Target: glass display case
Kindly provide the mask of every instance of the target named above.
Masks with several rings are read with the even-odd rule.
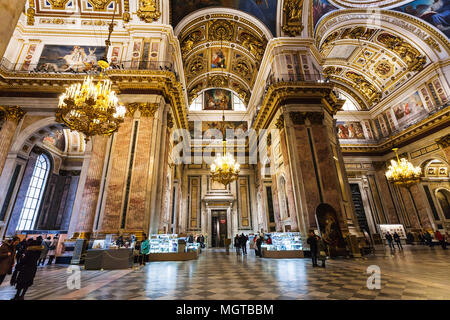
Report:
[[[301,236],[300,232],[275,232],[273,233],[266,233],[265,236],[264,243],[262,247],[269,251],[285,251],[302,250],[302,243]],[[272,239],[272,244],[265,243],[270,235],[271,241]]]

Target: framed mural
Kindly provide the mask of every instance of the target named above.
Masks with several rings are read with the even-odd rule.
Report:
[[[365,138],[362,126],[359,122],[340,122],[336,124],[339,139],[365,139]]]
[[[58,130],[54,130],[48,134],[43,138],[43,144],[49,146],[54,147],[58,149],[62,152],[64,152],[66,144],[65,143],[65,136],[63,130],[59,129]]]
[[[404,5],[393,9],[407,14],[412,15],[429,23],[433,25],[442,32],[448,37],[450,37],[450,2],[447,0],[417,0]]]
[[[313,0],[313,24],[315,27],[317,23],[320,19],[322,17],[326,14],[332,11],[337,10],[337,8],[335,7],[326,0]]]
[[[182,1],[176,0],[171,0],[172,22],[174,27],[186,16],[194,11],[208,7],[226,7],[240,10],[254,16],[267,26],[274,36],[276,34],[277,6],[277,0],[263,0],[265,1],[257,0],[186,0]]]
[[[223,121],[198,121],[197,123],[193,121],[189,121],[188,124],[190,133],[192,138],[197,137],[209,138],[204,136],[205,132],[210,129],[222,131],[223,125]],[[245,132],[248,130],[248,123],[245,121],[225,121],[225,130],[229,129],[238,130],[240,129]],[[201,125],[201,133],[199,129]]]
[[[212,48],[211,51],[211,69],[220,68],[226,69],[227,67],[227,63],[228,59],[227,58],[229,54],[228,50],[220,48]]]
[[[204,92],[204,110],[233,110],[232,101],[232,92],[227,90],[221,89],[211,89]]]
[[[38,63],[38,68],[40,71],[53,72],[84,72],[97,68],[97,61],[103,57],[105,52],[105,47],[79,46],[49,45],[45,45]]]
[[[403,127],[420,118],[426,115],[428,113],[425,109],[422,101],[418,92],[416,92],[410,96],[399,103],[393,107],[393,111],[396,119],[399,125],[399,127]]]

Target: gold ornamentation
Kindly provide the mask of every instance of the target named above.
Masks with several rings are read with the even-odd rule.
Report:
[[[280,116],[277,120],[275,124],[276,128],[280,130],[282,130],[284,127],[284,117],[285,116],[281,115]]]
[[[127,114],[125,115],[133,117],[135,112],[139,110],[141,114],[141,117],[154,117],[155,114],[159,107],[159,103],[131,103],[127,105]]]
[[[27,15],[27,25],[34,25],[35,23],[35,14],[36,12],[34,6],[34,0],[29,0],[29,7],[27,10],[26,17]]]
[[[129,22],[131,18],[130,13],[130,7],[129,0],[124,0],[124,6],[123,21],[125,22]]]
[[[17,123],[22,119],[25,114],[25,112],[18,106],[0,106],[0,110],[6,120],[13,121]]]
[[[399,37],[385,32],[381,34],[377,37],[377,40],[389,49],[399,55],[402,59],[408,66],[408,71],[418,71],[422,70],[426,62],[426,57],[421,55],[419,51],[410,44]]]
[[[194,57],[187,63],[186,73],[188,79],[190,79],[201,73],[205,72],[206,70],[206,60],[202,55],[198,55]]]
[[[48,0],[48,1],[50,4],[52,9],[57,10],[64,10],[66,8],[66,4],[70,1],[68,0]]]
[[[303,5],[303,0],[285,0],[283,7],[283,19],[284,23],[282,27],[283,31],[291,36],[298,36],[302,31],[304,27],[302,23]]]
[[[383,78],[386,78],[390,76],[394,73],[394,66],[388,62],[386,61],[379,61],[374,67],[374,73]]]
[[[210,77],[208,80],[208,85],[212,87],[228,87],[228,78],[222,75],[217,75]]]
[[[264,54],[266,45],[267,45],[267,39],[261,40],[254,36],[250,33],[246,31],[244,31],[239,34],[238,39],[238,43],[245,48],[247,48],[252,55],[255,56],[256,59],[260,61],[262,58]]]
[[[438,145],[443,149],[448,148],[450,145],[450,134],[445,135],[447,136],[440,137],[440,138],[435,140]]]
[[[93,6],[94,10],[101,11],[105,11],[109,5],[113,0],[88,0],[89,3]]]
[[[441,53],[441,49],[439,45],[435,39],[430,36],[425,39],[425,43],[426,43],[433,48],[438,52]]]
[[[171,113],[169,112],[167,115],[167,127],[170,129],[172,129],[174,125],[174,123],[173,118]]]
[[[232,41],[233,39],[235,24],[227,20],[220,20],[216,19],[208,22],[208,38],[209,40],[218,41]]]
[[[159,0],[139,0],[139,9],[137,12],[138,17],[148,23],[150,23],[159,19],[161,15],[161,13],[159,10]]]
[[[381,97],[381,93],[378,93],[374,85],[373,85],[368,81],[365,78],[365,77],[352,71],[349,71],[345,73],[346,78],[350,80],[353,84],[355,88],[367,97],[369,101],[375,103],[379,101]]]
[[[211,179],[218,182],[223,184],[225,186],[238,179],[240,170],[240,165],[237,163],[232,155],[226,152],[226,139],[223,142],[223,155],[217,155],[212,164],[210,170],[212,176]]]
[[[203,33],[201,29],[197,29],[187,35],[183,40],[181,44],[181,49],[183,57],[190,53],[194,46],[195,45],[203,38]]]
[[[322,112],[290,112],[290,117],[293,124],[298,125],[304,125],[307,118],[308,120],[309,118],[310,123],[314,125],[322,124],[323,123],[324,115]]]
[[[246,58],[240,58],[233,61],[232,70],[233,71],[237,74],[241,76],[248,81],[252,81],[251,80],[253,76],[253,69],[250,61]]]

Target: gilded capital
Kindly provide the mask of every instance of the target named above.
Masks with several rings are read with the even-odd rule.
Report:
[[[450,146],[450,134],[446,134],[448,135],[439,138],[435,140],[438,145],[442,148],[446,148]]]
[[[127,116],[133,116],[136,111],[139,110],[141,114],[141,117],[153,117],[158,109],[159,107],[159,103],[132,103],[127,105]]]
[[[309,120],[311,124],[322,124],[323,122],[324,116],[323,112],[290,112],[290,117],[293,123],[293,124],[300,125],[304,125],[307,118]]]
[[[277,120],[275,124],[276,128],[280,130],[282,130],[284,127],[284,117],[282,114]]]
[[[18,122],[22,119],[25,114],[25,113],[20,107],[16,106],[0,106],[0,111],[2,111],[2,117],[3,117],[7,120]]]

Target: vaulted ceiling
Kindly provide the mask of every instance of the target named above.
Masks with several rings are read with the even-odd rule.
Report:
[[[204,89],[217,87],[230,89],[236,92],[244,102],[248,103],[252,89],[254,85],[259,67],[267,44],[267,40],[263,32],[251,22],[243,18],[228,14],[208,14],[194,20],[183,28],[178,36],[180,40],[187,89],[190,103]]]
[[[393,33],[382,29],[370,28],[363,26],[345,27],[334,31],[321,42],[320,51],[326,59],[323,68],[325,74],[355,98],[362,109],[370,109],[379,101],[393,92],[418,72],[424,68],[427,59],[423,52],[412,43]]]

